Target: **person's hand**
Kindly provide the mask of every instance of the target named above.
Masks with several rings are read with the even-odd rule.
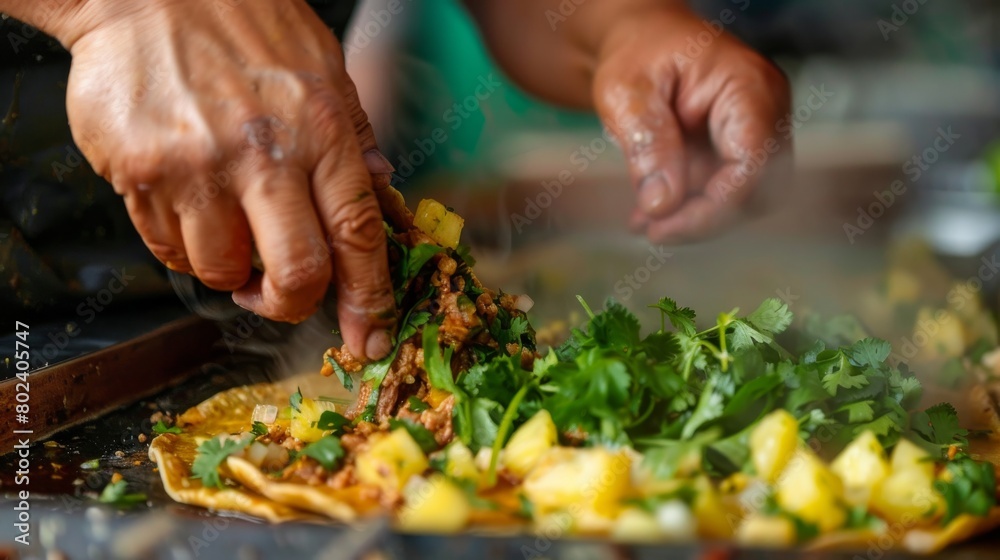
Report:
[[[192,273],[212,289],[233,291],[233,299],[241,306],[272,319],[298,323],[316,310],[332,280],[336,287],[340,327],[350,351],[358,357],[380,358],[389,352],[394,310],[381,214],[373,190],[373,180],[384,185],[392,167],[377,150],[370,126],[346,71],[339,43],[303,0],[220,2],[197,0],[88,0],[59,24],[58,37],[74,56],[66,96],[73,137],[93,167],[123,195],[131,218],[149,249],[172,270]],[[251,255],[255,247],[263,263],[263,275],[252,271]]]
[[[777,134],[781,119],[789,112],[790,94],[786,78],[775,66],[725,32],[717,33],[685,8],[634,13],[616,22],[601,46],[594,78],[595,105],[606,126],[619,141],[627,159],[632,180],[637,189],[637,205],[630,226],[656,242],[683,241],[707,235],[734,218],[767,173],[788,165],[790,148],[784,135]]]

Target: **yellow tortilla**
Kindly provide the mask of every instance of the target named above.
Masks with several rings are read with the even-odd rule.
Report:
[[[338,491],[325,487],[309,486],[292,482],[278,481],[271,479],[250,462],[242,458],[230,456],[227,460],[227,466],[235,479],[248,489],[280,504],[291,506],[328,517],[334,520],[345,522],[354,521],[357,517],[357,512],[338,496]]]

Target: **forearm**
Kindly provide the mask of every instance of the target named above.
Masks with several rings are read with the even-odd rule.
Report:
[[[478,23],[485,40],[499,65],[525,89],[550,101],[571,107],[593,108],[593,98],[591,89],[593,74],[601,52],[616,28],[656,13],[661,14],[673,11],[683,15],[689,13],[683,0],[468,0],[467,5]]]
[[[83,35],[102,21],[118,16],[133,10],[141,10],[153,0],[134,1],[128,0],[0,0],[0,12],[26,23],[57,39],[68,49]]]

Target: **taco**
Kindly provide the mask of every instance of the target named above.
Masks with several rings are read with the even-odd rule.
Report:
[[[1000,520],[994,464],[984,460],[996,446],[993,436],[960,428],[956,409],[945,402],[921,410],[922,385],[903,364],[893,363],[889,343],[870,337],[830,349],[820,342],[794,353],[784,347],[777,336],[793,321],[786,304],[771,298],[750,314],[722,313],[708,328],[696,329],[694,312],[665,297],[656,305],[663,319],[654,332],[642,336],[637,317],[612,300],[596,313],[581,300],[590,320],[559,346],[540,352],[526,315],[531,299],[486,289],[473,274],[474,260],[458,242],[462,219],[437,202],[422,200],[414,217],[400,210],[402,198],[392,195],[398,205],[387,228],[390,260],[400,325],[389,357],[375,362],[358,361],[345,346],[331,348],[323,355],[322,375],[227,390],[176,418],[181,434],[163,434],[152,441],[150,452],[173,499],[210,508],[237,510],[273,521],[323,518],[344,524],[372,515],[389,515],[401,530],[428,532],[537,530],[547,535],[595,535],[630,541],[731,540],[755,546],[870,549],[901,548],[925,554],[995,527]],[[987,405],[980,416],[996,420],[996,411]]]

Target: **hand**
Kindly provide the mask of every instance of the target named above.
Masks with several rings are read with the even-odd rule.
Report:
[[[601,47],[594,80],[595,105],[603,120],[620,143],[628,160],[630,174],[637,191],[637,207],[630,225],[656,242],[682,241],[707,235],[733,219],[767,174],[788,163],[790,150],[775,133],[778,121],[789,112],[790,94],[787,80],[775,66],[725,32],[713,33],[712,28],[684,7],[629,15],[614,25]]]
[[[59,24],[59,38],[74,55],[66,99],[73,137],[91,164],[124,197],[129,214],[149,249],[171,269],[192,273],[212,289],[232,291],[234,302],[265,317],[290,322],[301,321],[317,309],[332,279],[336,286],[340,327],[350,351],[358,357],[380,358],[390,351],[390,330],[395,316],[381,215],[372,184],[385,185],[392,167],[377,150],[372,131],[344,65],[339,43],[303,0],[225,3],[196,0],[88,0]],[[251,254],[255,246],[263,262],[264,274],[251,273]]]

